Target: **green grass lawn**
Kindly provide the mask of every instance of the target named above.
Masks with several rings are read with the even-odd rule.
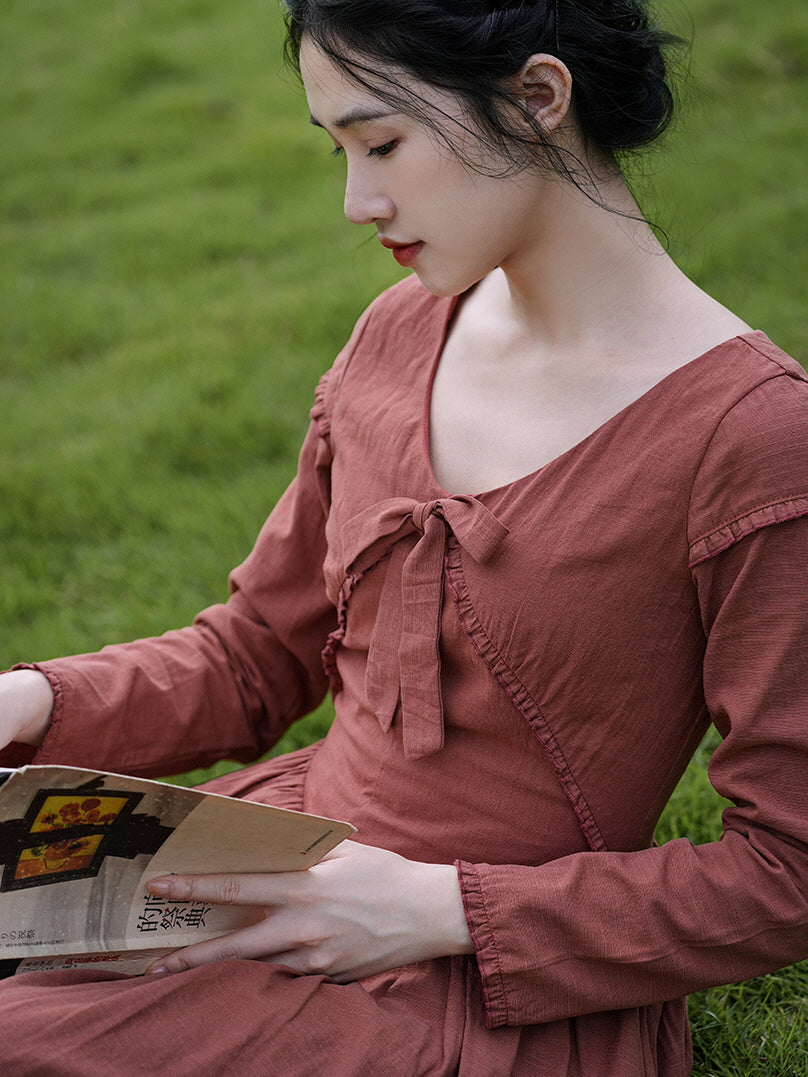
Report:
[[[4,126],[0,147],[0,356],[0,539],[3,557],[0,593],[0,664],[81,651],[177,626],[226,594],[226,570],[245,556],[264,517],[292,474],[314,387],[369,299],[401,274],[389,256],[341,218],[342,166],[329,158],[327,139],[309,126],[303,97],[280,63],[280,18],[273,0],[81,0],[6,0],[0,7],[0,93]],[[789,0],[671,0],[672,22],[696,34],[684,95],[685,114],[665,149],[632,167],[644,207],[667,236],[673,256],[701,285],[808,364],[808,307],[803,297],[808,230],[807,150],[808,7]],[[692,999],[698,1077],[808,1076],[808,967],[800,966],[746,985],[709,991]],[[720,806],[703,775],[709,741],[677,791],[660,828],[661,841],[680,834],[702,842],[718,834]],[[305,743],[327,727],[328,708],[293,729],[283,748]]]

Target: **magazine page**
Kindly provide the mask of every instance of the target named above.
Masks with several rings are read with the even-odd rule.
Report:
[[[167,901],[146,891],[147,880],[166,873],[266,872],[306,869],[355,830],[349,824],[152,781],[66,767],[26,767],[14,772],[0,787],[0,958],[40,957],[44,955],[94,954],[100,951],[176,947],[221,934],[255,920],[254,910],[189,901]]]

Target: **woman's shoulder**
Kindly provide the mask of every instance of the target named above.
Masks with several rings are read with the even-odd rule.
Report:
[[[754,331],[737,337],[727,343],[726,347],[733,352],[739,359],[744,358],[748,363],[758,365],[761,371],[772,377],[784,374],[791,378],[808,384],[808,374],[796,360],[774,343],[764,331]]]
[[[750,331],[725,340],[676,370],[660,384],[669,387],[666,404],[671,410],[671,417],[701,431],[709,439],[738,437],[744,439],[757,431],[770,430],[781,426],[784,410],[808,419],[808,374],[798,362],[779,347],[763,331]]]
[[[379,361],[389,354],[395,359],[415,354],[439,345],[444,337],[456,299],[438,297],[426,290],[416,276],[412,275],[387,288],[371,302],[358,319],[348,340],[335,362],[331,380],[340,380],[349,366],[356,366],[363,356],[370,358],[376,368],[380,366]]]
[[[440,298],[427,291],[414,274],[384,290],[364,311],[356,323],[350,337],[331,367],[321,379],[315,393],[315,402],[311,414],[321,432],[328,432],[338,399],[385,401],[389,407],[391,392],[404,387],[420,377],[429,378],[434,360],[440,350],[455,302],[454,298]]]
[[[703,560],[758,527],[808,514],[808,375],[798,362],[773,343],[763,332],[751,333],[727,342],[720,350],[720,367],[727,391],[702,458],[692,490],[690,506],[690,528],[693,560]]]
[[[808,447],[808,373],[796,360],[778,346],[763,332],[756,331],[732,339],[717,349],[716,373],[725,383],[724,407],[718,409],[713,443],[742,442],[735,449],[764,441],[772,442],[783,448],[799,448],[804,441]]]
[[[386,289],[371,303],[362,316],[373,328],[382,331],[394,324],[407,325],[411,330],[428,331],[443,328],[450,317],[456,301],[455,297],[439,297],[428,291],[420,282],[417,276],[413,274]]]
[[[436,297],[422,286],[416,276],[404,279],[384,291],[366,308],[356,325],[349,341],[335,365],[341,369],[340,380],[346,375],[372,378],[383,382],[394,371],[397,378],[404,377],[407,370],[421,370],[424,364],[430,365],[441,348],[456,299]]]

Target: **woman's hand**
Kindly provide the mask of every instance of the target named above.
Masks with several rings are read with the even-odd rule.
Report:
[[[319,863],[306,871],[269,874],[191,876],[163,876],[149,883],[150,891],[174,900],[190,900],[255,907],[258,922],[215,939],[190,946],[163,957],[148,970],[152,973],[182,971],[221,959],[256,959],[282,964],[304,973],[326,974],[340,984],[421,960],[470,952],[474,949],[465,919],[455,867],[414,862],[388,851],[345,840]]]
[[[48,728],[53,707],[53,692],[47,678],[37,670],[23,669],[0,674],[0,748],[14,741],[37,746],[41,745]]]

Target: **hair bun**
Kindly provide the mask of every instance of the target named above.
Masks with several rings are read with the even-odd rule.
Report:
[[[637,149],[650,144],[666,129],[672,117],[674,104],[664,50],[680,40],[651,24],[645,0],[590,0],[582,4],[574,0],[557,0],[560,9],[559,28],[560,53],[572,72],[574,98],[580,122],[590,141],[602,148],[617,152]]]

